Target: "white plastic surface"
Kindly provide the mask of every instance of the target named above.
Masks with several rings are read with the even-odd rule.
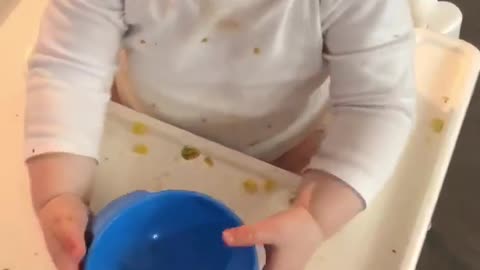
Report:
[[[417,36],[418,116],[416,128],[403,157],[392,180],[372,206],[346,227],[343,231],[323,245],[312,260],[309,269],[356,270],[414,269],[443,181],[473,89],[480,66],[480,56],[477,50],[464,42],[451,40],[445,37],[420,30]],[[136,189],[160,190],[165,189],[189,189],[203,192],[223,201],[232,208],[247,222],[253,222],[288,206],[288,201],[298,182],[298,177],[213,143],[115,104],[110,108],[93,199],[93,210],[99,209],[115,197]],[[196,146],[204,154],[193,161],[183,160],[180,153],[184,145]],[[249,179],[258,181],[259,193],[251,195],[245,192],[242,187],[243,181]],[[131,133],[132,123],[139,121],[146,124],[149,129],[148,135],[140,136]],[[280,183],[277,192],[269,193],[262,190],[263,182],[269,178]],[[132,151],[135,144],[143,144],[149,147],[148,155],[138,155]],[[445,124],[440,132],[432,127],[435,118]],[[204,161],[204,155],[213,158],[214,164],[211,168]]]
[[[437,3],[436,7],[434,9],[429,15],[428,20],[428,24],[427,28],[432,31],[440,33],[445,34],[453,38],[459,38],[463,19],[463,15],[460,9],[454,4],[446,1],[442,1]]]
[[[420,28],[424,28],[428,23],[428,19],[432,11],[436,6],[438,2],[438,0],[408,0],[410,4],[412,14],[414,21],[415,26]]]
[[[415,26],[419,28],[426,29],[449,36],[453,38],[459,38],[463,17],[463,15],[459,8],[454,4],[448,1],[428,0],[409,0],[410,5]]]

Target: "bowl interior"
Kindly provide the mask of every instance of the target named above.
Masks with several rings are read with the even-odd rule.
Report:
[[[254,248],[229,248],[223,243],[222,236],[223,230],[241,225],[240,220],[225,207],[206,197],[194,194],[172,193],[151,197],[129,208],[123,212],[99,235],[95,239],[87,257],[86,270],[161,270],[190,270],[194,269],[215,270],[251,270],[256,269],[256,254]]]

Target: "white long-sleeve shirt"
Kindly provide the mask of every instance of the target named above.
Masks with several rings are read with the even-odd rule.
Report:
[[[93,157],[97,157],[111,84],[117,68],[118,50],[124,47],[127,61],[122,71],[120,94],[123,103],[157,118],[265,160],[272,160],[289,150],[314,128],[325,105],[325,93],[319,88],[327,76],[331,78],[330,99],[334,119],[320,148],[309,167],[324,170],[340,178],[356,190],[368,203],[388,179],[402,151],[412,124],[414,108],[415,84],[413,68],[414,49],[412,24],[407,0],[143,0],[51,0],[42,24],[38,43],[31,57],[27,86],[26,148],[28,157],[50,152],[64,152]]]

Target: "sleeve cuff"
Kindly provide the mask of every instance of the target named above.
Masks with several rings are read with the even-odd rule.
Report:
[[[52,138],[44,139],[37,138],[33,139],[27,139],[25,145],[24,150],[25,160],[44,154],[53,153],[67,153],[82,156],[89,157],[98,160],[99,154],[97,145],[82,145],[77,143],[73,143],[57,138],[52,139]]]
[[[364,172],[360,168],[356,168],[350,164],[336,160],[325,157],[318,156],[314,156],[311,160],[307,168],[310,169],[321,170],[326,172],[336,177],[352,188],[359,196],[364,202],[364,205],[366,208],[375,197],[377,193],[381,190],[383,186],[371,180],[371,176],[370,176]]]

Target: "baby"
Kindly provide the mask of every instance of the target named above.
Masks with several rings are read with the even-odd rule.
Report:
[[[115,95],[120,103],[159,119],[302,175],[303,180],[296,203],[289,209],[258,223],[228,230],[223,233],[225,244],[232,246],[267,245],[267,270],[302,270],[317,247],[363,210],[381,189],[390,175],[405,145],[414,117],[415,89],[414,68],[414,34],[407,1],[393,0],[51,0],[42,24],[38,41],[30,60],[27,89],[26,145],[33,200],[51,256],[59,270],[77,270],[86,250],[84,235],[88,220],[88,192],[97,157],[107,104],[111,98],[112,81],[116,73],[119,51],[124,51],[125,60]],[[329,100],[333,119],[319,148],[318,120],[325,105],[325,94],[320,87],[329,75],[331,80]]]

